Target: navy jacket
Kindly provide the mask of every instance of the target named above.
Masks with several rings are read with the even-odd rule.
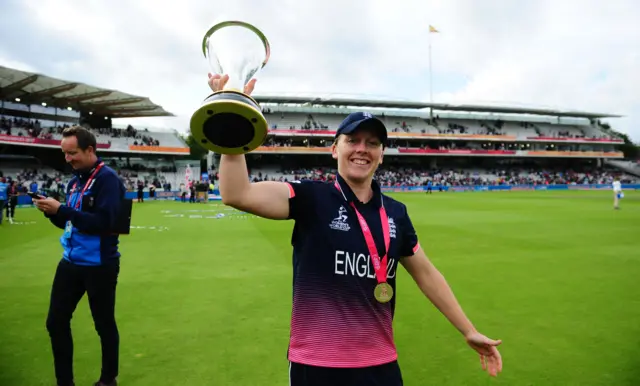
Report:
[[[96,266],[112,262],[120,257],[118,249],[118,235],[111,234],[122,202],[125,196],[126,188],[114,170],[104,165],[96,174],[93,181],[88,187],[81,200],[81,193],[87,181],[101,160],[99,160],[90,171],[76,171],[74,176],[67,186],[67,202],[62,205],[54,216],[47,216],[54,225],[64,230],[68,220],[72,225],[72,233],[70,238],[60,236],[60,242],[63,248],[63,259],[78,265]],[[75,210],[75,204],[80,199],[79,209]]]

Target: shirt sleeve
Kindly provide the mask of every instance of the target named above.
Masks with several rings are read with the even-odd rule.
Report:
[[[317,182],[309,180],[301,180],[286,183],[289,187],[289,219],[296,220],[308,219],[313,216],[315,205],[314,192],[317,185]]]
[[[401,243],[400,248],[400,257],[408,257],[413,255],[417,252],[420,247],[418,238],[409,215],[405,207],[405,212],[403,217],[401,218],[399,226],[400,234],[400,239]]]
[[[63,219],[56,213],[52,215],[51,215],[45,213],[45,217],[49,219],[52,224],[61,229],[64,229],[66,224],[65,223],[64,219]]]

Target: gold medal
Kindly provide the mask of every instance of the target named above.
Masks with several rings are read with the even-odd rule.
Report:
[[[393,289],[388,283],[384,282],[385,283],[380,283],[376,285],[374,292],[374,295],[377,301],[381,303],[386,303],[390,301],[392,299],[393,295]]]

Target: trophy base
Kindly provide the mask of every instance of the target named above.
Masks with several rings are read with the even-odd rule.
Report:
[[[211,94],[193,114],[190,123],[191,134],[202,147],[211,151],[222,154],[245,154],[264,144],[268,131],[268,124],[257,102],[249,96],[238,91],[230,90],[223,90]]]

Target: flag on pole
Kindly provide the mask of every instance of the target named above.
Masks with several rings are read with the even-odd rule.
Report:
[[[432,33],[439,33],[439,32],[436,28],[431,25],[429,25],[429,32]]]

